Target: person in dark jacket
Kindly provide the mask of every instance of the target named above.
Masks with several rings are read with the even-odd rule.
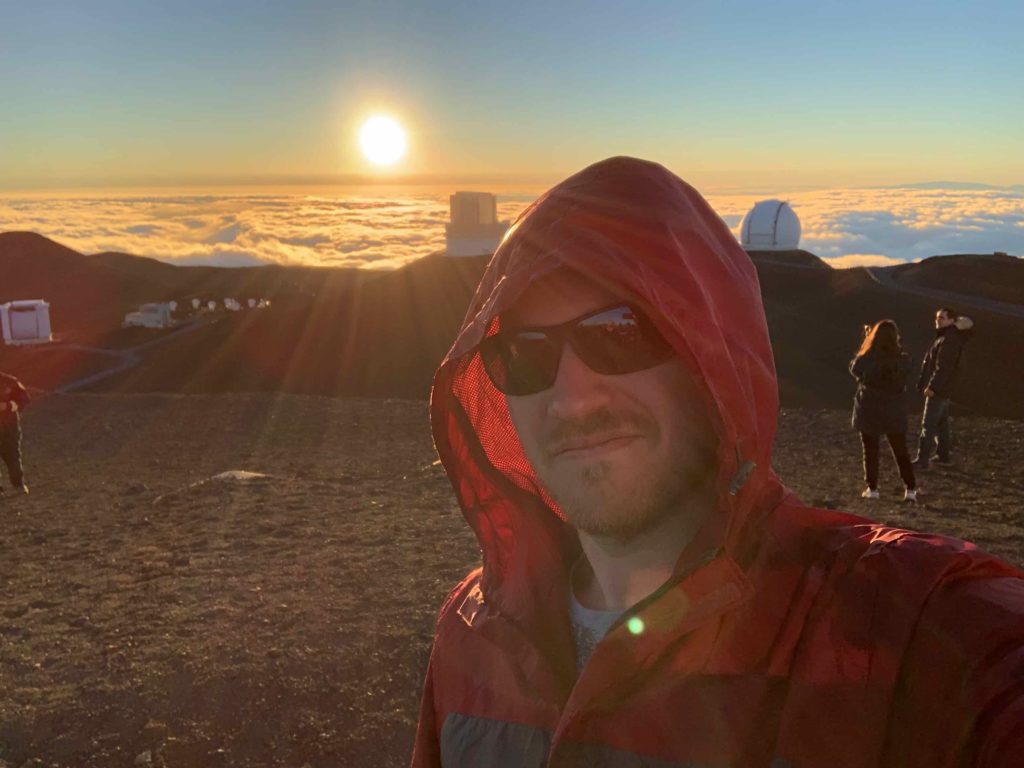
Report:
[[[860,434],[862,443],[864,475],[867,487],[862,494],[864,498],[879,499],[878,480],[880,437],[885,435],[905,486],[904,501],[916,501],[916,481],[906,442],[907,420],[906,389],[912,363],[910,357],[901,347],[898,327],[894,321],[887,319],[865,327],[865,337],[856,355],[850,363],[849,370],[858,383],[854,401],[852,425]]]
[[[964,345],[974,333],[972,320],[949,308],[938,309],[935,318],[936,337],[923,360],[917,388],[925,397],[918,451],[913,465],[922,470],[927,470],[934,450],[936,463],[948,464],[951,460],[952,437],[952,422],[950,416],[952,391]]]
[[[30,400],[27,389],[15,376],[0,372],[0,457],[6,465],[12,486],[26,495],[29,490],[24,478],[21,455],[21,436],[20,413]]]
[[[743,768],[1021,768],[1024,759],[1024,572],[957,539],[896,529],[857,516],[805,504],[778,478],[770,455],[779,411],[778,386],[757,271],[729,228],[697,191],[659,164],[619,156],[591,165],[544,194],[520,215],[490,260],[452,347],[436,374],[429,407],[434,440],[466,520],[479,541],[483,561],[444,599],[427,668],[412,763],[415,768],[542,768],[712,766]]]

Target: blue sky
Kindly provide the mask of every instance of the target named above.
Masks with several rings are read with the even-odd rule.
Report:
[[[9,189],[100,185],[312,180],[368,175],[384,181],[391,176],[514,178],[549,181],[610,154],[634,154],[662,162],[702,188],[833,187],[944,180],[1024,184],[1024,50],[1024,4],[1018,2],[842,3],[497,3],[307,2],[285,3],[4,2],[0,46],[0,186]],[[393,115],[410,136],[407,158],[385,174],[362,159],[354,138],[359,122],[377,111]]]

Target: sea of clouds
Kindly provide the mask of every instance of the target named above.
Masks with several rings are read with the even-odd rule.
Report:
[[[275,263],[377,268],[392,268],[444,248],[444,225],[448,217],[448,196],[452,189],[417,188],[347,189],[316,193],[231,191],[197,194],[162,192],[0,193],[0,231],[34,231],[82,253],[123,252],[186,265],[244,266]],[[802,221],[801,247],[840,267],[902,263],[941,254],[1005,252],[1024,255],[1024,188],[961,189],[954,186],[947,188],[826,189],[775,196],[788,200]],[[707,199],[738,236],[743,216],[755,202],[771,195],[710,194]],[[541,190],[504,190],[496,185],[500,218],[511,220],[536,198]]]

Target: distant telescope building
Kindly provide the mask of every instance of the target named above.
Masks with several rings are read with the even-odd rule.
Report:
[[[790,251],[798,249],[801,233],[801,227],[799,219],[788,203],[775,199],[758,201],[744,218],[741,227],[741,244],[744,249],[750,251]]]
[[[47,343],[52,341],[49,311],[49,303],[41,299],[12,301],[0,305],[0,322],[4,343],[11,346]]]
[[[446,242],[448,256],[466,257],[493,254],[509,226],[508,222],[499,221],[497,217],[496,197],[489,193],[460,191],[450,195],[450,221],[446,226]]]
[[[127,313],[122,323],[122,327],[166,328],[175,324],[170,305],[166,303],[147,303],[141,305],[137,311]]]

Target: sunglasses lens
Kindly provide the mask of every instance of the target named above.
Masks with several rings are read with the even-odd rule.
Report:
[[[484,340],[480,346],[481,359],[488,376],[497,389],[505,394],[517,396],[532,394],[548,388],[555,382],[560,356],[559,344],[542,332],[524,331],[517,333],[495,335]]]
[[[649,320],[631,307],[623,305],[592,314],[562,326],[497,334],[482,341],[479,349],[484,368],[497,389],[507,395],[520,396],[540,392],[552,386],[557,376],[563,339],[567,337],[575,353],[594,372],[604,375],[618,375],[645,370],[668,360],[674,351]]]
[[[621,306],[602,312],[584,319],[573,329],[572,346],[583,362],[595,372],[606,375],[616,375],[636,372],[654,366],[670,358],[673,350],[649,320],[628,306]]]

